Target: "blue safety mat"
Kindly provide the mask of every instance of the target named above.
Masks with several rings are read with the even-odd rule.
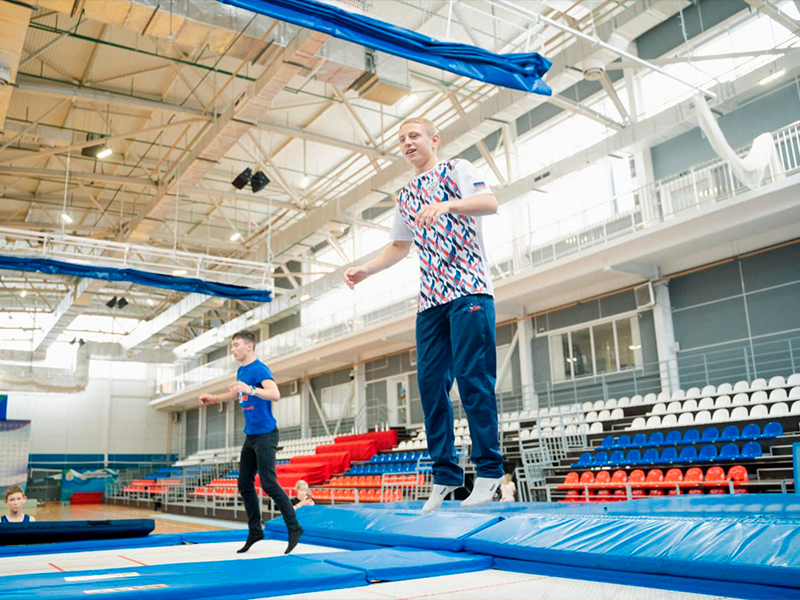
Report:
[[[463,552],[455,553],[444,551],[420,550],[416,548],[396,547],[360,551],[304,555],[305,557],[323,560],[330,564],[363,571],[366,575],[368,581],[395,581],[479,571],[493,568],[493,558]]]
[[[379,509],[352,510],[318,505],[303,508],[300,520],[305,533],[316,538],[346,540],[352,542],[375,544],[385,546],[411,546],[419,548],[455,551],[463,550],[465,538],[500,521],[499,517],[489,514],[463,513],[436,513],[424,514],[414,511],[390,511]],[[281,534],[285,534],[285,525],[280,517],[266,523],[265,530]]]
[[[703,515],[679,517],[578,515],[550,513],[541,515],[515,516],[476,534],[467,539],[466,549],[472,552],[507,558],[570,566],[707,579],[713,579],[800,588],[800,523],[792,519],[762,518],[756,515],[746,518],[731,518]]]
[[[0,595],[4,600],[37,598],[60,599],[96,597],[111,597],[115,600],[136,599],[190,599],[211,598],[228,600],[304,593],[368,585],[364,571],[337,566],[324,561],[298,556],[282,556],[273,558],[145,566],[132,568],[0,577]],[[85,578],[103,577],[93,581]]]
[[[63,542],[131,538],[144,537],[155,529],[155,521],[151,519],[121,519],[119,520],[86,520],[64,521],[45,521],[25,523],[4,523],[0,529],[0,546],[5,546],[19,544],[45,544]]]
[[[162,547],[182,544],[182,536],[178,534],[157,534],[138,538],[99,540],[93,540],[19,546],[6,546],[0,547],[0,557],[36,555],[41,554],[56,554],[78,552],[85,552],[105,550],[150,547]]]

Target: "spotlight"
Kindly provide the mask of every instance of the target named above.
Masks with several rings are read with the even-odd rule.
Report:
[[[99,151],[96,156],[99,159],[103,159],[109,156],[113,153],[112,149],[111,149],[106,146],[103,146]]]
[[[122,309],[130,303],[123,297],[120,297],[120,298],[117,303],[117,309]]]
[[[308,186],[310,181],[308,176],[304,176],[301,181],[300,185],[301,189],[305,190]]]
[[[117,304],[117,297],[114,297],[106,303],[106,306],[109,308],[114,308]]]
[[[21,296],[19,297],[25,298],[27,296],[28,292],[26,290],[22,290],[19,295]]]
[[[72,224],[74,221],[71,216],[66,213],[62,213],[61,216],[62,221],[66,223],[67,224]]]
[[[175,276],[183,276],[187,274],[187,271],[183,269],[176,269],[171,273]]]
[[[232,184],[235,188],[240,190],[244,188],[250,181],[252,176],[252,172],[250,168],[247,168],[239,174],[232,182]]]
[[[231,242],[235,242],[241,239],[241,233],[237,232],[235,232],[229,238]]]
[[[270,183],[270,179],[261,171],[257,171],[252,177],[250,181],[253,193],[257,193],[260,191]]]
[[[146,301],[148,305],[152,307],[155,306],[155,302],[152,298],[148,298]]]
[[[111,155],[113,151],[109,147],[102,143],[96,145],[82,148],[80,153],[84,156],[99,159],[103,159]],[[89,133],[91,134],[87,134],[87,141],[98,140],[102,140],[103,136]]]

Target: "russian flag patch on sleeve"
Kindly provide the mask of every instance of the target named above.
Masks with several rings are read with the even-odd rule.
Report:
[[[472,185],[476,189],[486,189],[487,187],[485,183],[486,182],[479,181],[481,182],[476,182]]]

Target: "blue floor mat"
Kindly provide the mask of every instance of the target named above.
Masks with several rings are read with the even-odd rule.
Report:
[[[489,514],[464,513],[436,513],[424,514],[414,511],[389,511],[381,509],[366,509],[356,510],[322,506],[304,507],[299,517],[301,525],[308,536],[324,539],[335,539],[386,546],[412,546],[417,548],[459,551],[464,549],[464,540],[473,534],[500,521],[499,517]],[[266,523],[265,530],[281,534],[286,531],[282,518],[278,518]]]
[[[25,556],[43,554],[53,554],[107,550],[152,547],[160,547],[178,545],[182,543],[182,534],[156,534],[138,538],[79,541],[29,545],[23,546],[0,546],[0,558],[14,556]]]
[[[364,571],[341,567],[324,561],[298,556],[282,556],[273,558],[146,566],[132,568],[15,576],[0,578],[0,595],[4,600],[41,598],[60,599],[96,597],[110,597],[118,600],[147,598],[172,600],[209,598],[229,600],[306,593],[317,591],[363,586],[368,584]],[[103,577],[99,580],[89,581],[86,577]]]

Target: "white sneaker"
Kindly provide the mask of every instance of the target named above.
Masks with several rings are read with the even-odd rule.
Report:
[[[493,497],[503,481],[503,477],[497,478],[486,478],[476,477],[473,489],[468,498],[461,503],[461,507],[472,507],[492,501]]]
[[[422,513],[429,513],[440,508],[445,498],[452,492],[459,488],[456,486],[446,486],[434,484],[430,497],[422,508]]]

